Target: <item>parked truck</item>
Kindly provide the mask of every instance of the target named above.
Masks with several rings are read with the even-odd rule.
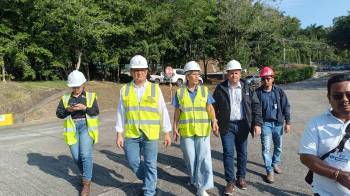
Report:
[[[173,76],[169,78],[170,77],[165,76],[164,72],[160,72],[159,74],[154,74],[150,75],[150,81],[161,84],[164,83],[170,83],[175,84],[179,86],[180,86],[187,81],[186,80],[185,74],[183,69],[173,69]],[[203,83],[203,80],[201,76],[199,79],[201,84]]]

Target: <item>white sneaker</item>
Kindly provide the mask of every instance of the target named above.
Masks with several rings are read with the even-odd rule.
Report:
[[[205,191],[207,190],[203,190],[199,192],[198,195],[201,196],[209,196],[209,194]]]

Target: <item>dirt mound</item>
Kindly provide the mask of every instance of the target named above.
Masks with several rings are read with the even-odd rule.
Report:
[[[117,98],[119,95],[119,91],[121,84],[118,84],[110,82],[103,82],[89,81],[85,90],[95,92],[97,93],[98,104],[101,111],[112,110],[116,110],[117,106]],[[43,100],[36,107],[36,109],[26,112],[23,121],[41,121],[56,120],[56,109],[61,97],[64,94],[64,90],[62,92],[51,96],[51,99],[48,101]],[[70,88],[65,88],[65,92],[70,92]]]
[[[15,123],[34,121],[52,121],[57,119],[55,112],[62,95],[66,92],[71,92],[70,88],[51,89],[37,90],[29,92],[28,90],[18,89],[18,93],[22,95],[27,95],[20,99],[22,101],[11,102],[6,103],[8,104],[1,104],[0,108],[2,108],[1,113],[10,112],[14,113]],[[106,111],[116,111],[119,99],[119,95],[120,89],[123,84],[119,84],[111,82],[101,82],[91,81],[87,83],[86,90],[91,91],[97,93],[98,103],[101,112]],[[176,86],[160,85],[161,90],[164,97],[165,102],[169,104],[176,91],[179,88]],[[216,85],[208,85],[209,89],[213,91]],[[0,96],[4,96],[3,92]]]

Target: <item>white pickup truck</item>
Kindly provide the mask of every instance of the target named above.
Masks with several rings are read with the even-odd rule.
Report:
[[[186,80],[185,74],[183,69],[173,69],[173,73],[174,73],[172,77],[171,78],[167,78],[164,74],[164,72],[162,72],[158,75],[150,75],[150,81],[158,83],[169,83],[176,84],[179,86],[181,86]],[[203,79],[200,77],[199,79],[201,84],[203,83]]]

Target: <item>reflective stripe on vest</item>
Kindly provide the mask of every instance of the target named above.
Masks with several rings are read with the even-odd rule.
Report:
[[[135,90],[133,82],[130,83],[122,87],[122,99],[124,104],[126,117],[125,120],[125,138],[139,138],[141,135],[141,130],[147,138],[147,139],[151,140],[155,140],[159,139],[160,125],[160,116],[158,108],[158,90],[159,88],[156,84],[150,83],[147,84],[144,94],[141,98],[140,102],[138,102],[138,98]]]
[[[65,142],[69,145],[73,145],[77,142],[76,135],[76,129],[75,124],[70,114],[64,120],[64,138]],[[90,116],[86,113],[86,119],[88,130],[89,136],[93,139],[94,143],[98,142],[99,135],[98,131],[99,121],[98,116]],[[91,108],[93,105],[93,103],[96,98],[96,94],[94,93],[86,92],[86,104],[87,108]],[[63,104],[65,108],[69,107],[68,103],[71,96],[71,93],[65,93],[62,98]]]
[[[198,86],[196,95],[193,102],[186,87],[183,87],[177,90],[177,92],[180,108],[179,127],[180,135],[184,137],[191,137],[195,135],[198,136],[207,136],[210,134],[211,126],[209,116],[207,110],[208,89],[203,86]]]

